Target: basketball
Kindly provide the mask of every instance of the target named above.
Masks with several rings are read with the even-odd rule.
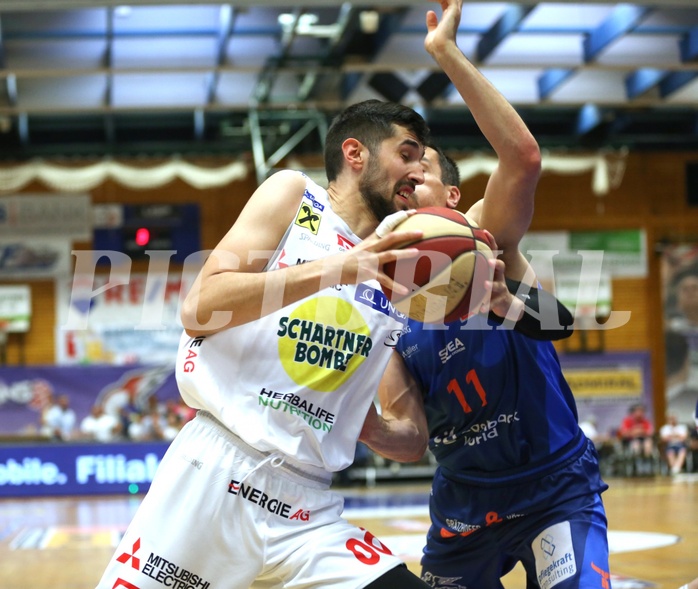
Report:
[[[388,276],[411,289],[411,293],[404,295],[394,295],[390,289],[384,287],[383,291],[397,310],[411,318],[423,323],[449,323],[460,318],[466,318],[478,312],[481,305],[488,295],[484,282],[490,278],[489,260],[495,257],[490,246],[491,242],[485,231],[473,224],[461,212],[445,207],[426,207],[419,210],[396,226],[393,231],[421,230],[424,236],[418,241],[405,244],[402,248],[415,248],[421,251],[418,257],[384,264],[384,271]]]

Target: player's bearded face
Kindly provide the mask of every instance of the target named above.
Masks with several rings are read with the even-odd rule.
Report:
[[[381,221],[388,215],[397,211],[393,196],[397,193],[397,186],[390,187],[390,181],[386,179],[386,171],[382,170],[378,160],[378,156],[372,154],[369,158],[367,166],[361,179],[359,185],[360,194],[377,221]]]

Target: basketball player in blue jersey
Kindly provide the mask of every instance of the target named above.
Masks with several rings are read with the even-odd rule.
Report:
[[[378,390],[383,414],[369,413],[360,439],[379,454],[394,459],[393,441],[381,435],[396,409],[422,398],[428,426],[429,445],[438,463],[430,498],[430,526],[422,560],[422,578],[434,588],[455,589],[502,588],[501,578],[522,562],[529,589],[610,589],[607,525],[601,494],[608,486],[601,479],[596,451],[578,425],[575,401],[563,375],[551,341],[566,334],[557,317],[546,317],[540,305],[538,330],[530,328],[534,317],[519,311],[507,316],[508,325],[500,325],[507,310],[495,310],[502,318],[482,313],[437,328],[411,321],[401,337]],[[511,288],[527,297],[539,297],[535,275],[517,246],[532,219],[535,190],[540,170],[540,148],[517,113],[457,48],[456,35],[461,13],[461,0],[443,0],[441,20],[431,14],[425,47],[456,86],[500,160],[488,182],[484,196],[466,215],[491,232],[496,239]],[[460,198],[458,172],[454,163],[437,149],[427,148],[424,160],[425,179],[409,200],[412,207],[440,205],[455,208]],[[402,450],[419,441],[419,432],[403,439]],[[546,329],[546,324],[559,324],[556,330]]]

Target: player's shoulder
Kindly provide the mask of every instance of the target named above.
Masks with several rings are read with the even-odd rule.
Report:
[[[291,170],[279,170],[271,175],[260,184],[247,203],[247,208],[256,211],[270,218],[278,211],[289,211],[297,208],[306,189],[306,183],[308,179],[302,172]]]
[[[285,192],[298,192],[302,193],[305,189],[309,179],[305,174],[297,170],[283,169],[273,173],[260,185],[260,189],[267,188],[281,189]]]
[[[467,220],[472,224],[479,227],[482,214],[482,210],[484,199],[480,199],[471,206],[465,213]]]

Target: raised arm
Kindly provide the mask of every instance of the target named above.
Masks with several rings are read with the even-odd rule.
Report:
[[[425,41],[425,48],[451,80],[468,107],[480,129],[498,156],[498,166],[489,179],[479,214],[481,226],[486,227],[494,236],[503,253],[507,276],[516,280],[522,279],[528,267],[523,256],[518,255],[518,244],[530,225],[534,208],[534,195],[541,169],[541,158],[538,144],[514,108],[465,56],[456,44],[456,34],[461,18],[462,0],[441,0],[442,14],[440,20],[434,11],[428,11],[426,20],[428,32]]]

